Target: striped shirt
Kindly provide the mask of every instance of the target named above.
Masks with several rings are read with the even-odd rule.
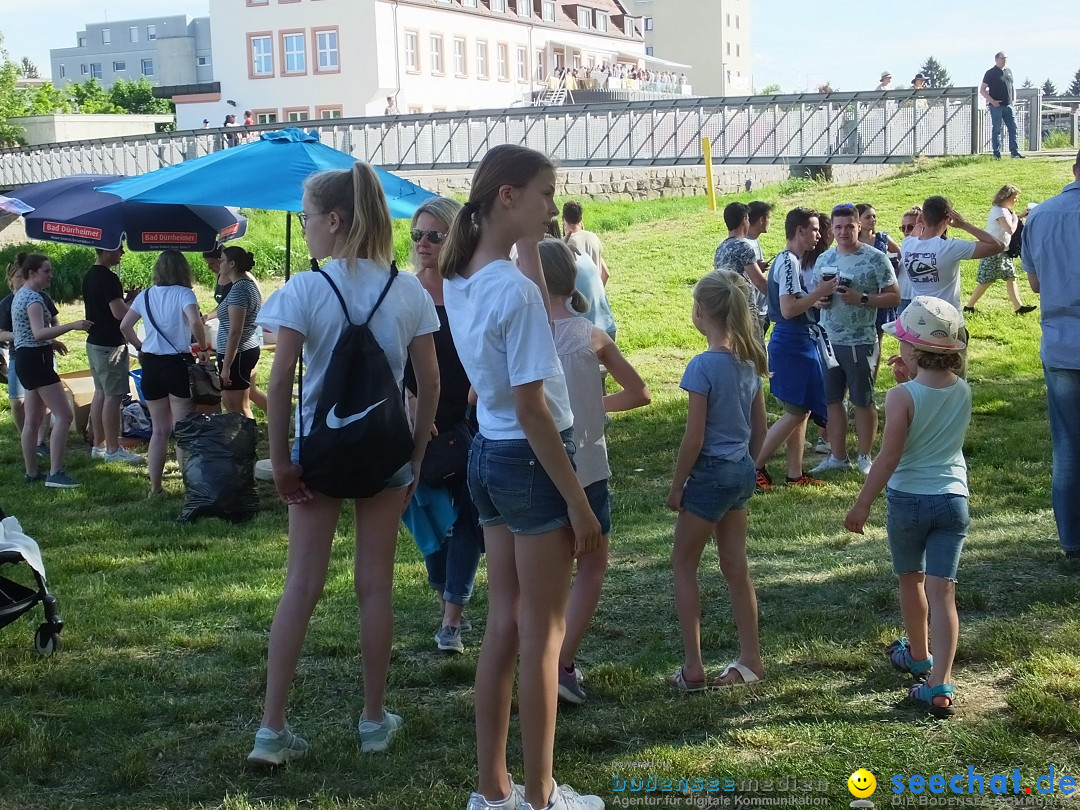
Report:
[[[262,304],[261,293],[256,283],[246,278],[242,278],[233,283],[227,295],[218,305],[217,312],[219,323],[215,351],[223,356],[226,350],[230,330],[229,313],[229,306],[243,307],[247,310],[237,353],[260,346],[260,339],[256,319]]]

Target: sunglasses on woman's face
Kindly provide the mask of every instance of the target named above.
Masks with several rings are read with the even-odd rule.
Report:
[[[911,224],[907,224],[905,225],[901,225],[900,228],[901,231],[906,234],[911,233],[915,229],[915,225]]]
[[[411,238],[414,243],[418,243],[425,238],[432,244],[437,245],[442,243],[447,237],[446,233],[433,230],[429,230],[411,229]]]

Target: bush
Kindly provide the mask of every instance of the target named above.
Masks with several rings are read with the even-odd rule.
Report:
[[[1073,148],[1070,133],[1060,130],[1053,130],[1046,135],[1043,140],[1042,147],[1048,150]]]

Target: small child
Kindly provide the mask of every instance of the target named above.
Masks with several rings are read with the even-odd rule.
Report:
[[[575,462],[577,475],[602,530],[602,539],[597,549],[577,557],[577,574],[573,583],[566,612],[566,629],[559,660],[559,697],[579,706],[587,698],[574,659],[599,602],[608,560],[608,537],[611,525],[609,480],[610,476],[604,432],[606,414],[646,406],[651,400],[649,389],[606,332],[581,315],[588,309],[588,303],[575,286],[577,270],[574,254],[564,242],[549,237],[539,244],[540,257],[550,300],[550,312],[556,349],[565,375],[574,422]],[[605,396],[600,369],[601,361],[622,391]]]
[[[964,343],[956,337],[963,321],[954,306],[935,297],[918,296],[895,321],[883,325],[884,330],[901,340],[900,358],[893,366],[899,384],[885,396],[886,420],[881,449],[854,505],[844,520],[847,530],[862,534],[873,501],[887,485],[887,530],[894,572],[899,578],[900,608],[907,635],[888,647],[893,666],[927,680],[912,687],[907,698],[924,705],[934,716],[947,717],[954,714],[951,674],[959,630],[955,599],[956,574],[960,553],[969,528],[967,471],[962,449],[971,414],[971,387],[958,375]],[[928,643],[928,602],[929,606],[929,635],[933,643],[933,656]]]
[[[766,433],[766,414],[761,379],[768,374],[768,360],[748,304],[748,283],[735,272],[719,270],[704,276],[694,288],[693,324],[708,340],[708,350],[691,359],[679,385],[689,393],[688,419],[666,505],[678,514],[672,556],[675,598],[684,648],[684,663],[667,681],[680,692],[705,690],[707,682],[701,651],[700,630],[701,604],[697,573],[702,553],[710,537],[715,535],[720,566],[727,582],[739,638],[739,655],[711,684],[715,689],[763,680],[764,670],[759,650],[757,600],[747,563],[747,502],[754,492],[756,479],[754,463]]]

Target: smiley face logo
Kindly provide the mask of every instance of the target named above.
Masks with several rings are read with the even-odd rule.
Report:
[[[858,799],[864,799],[874,793],[877,785],[875,776],[868,770],[861,768],[850,775],[847,783],[850,793]]]

